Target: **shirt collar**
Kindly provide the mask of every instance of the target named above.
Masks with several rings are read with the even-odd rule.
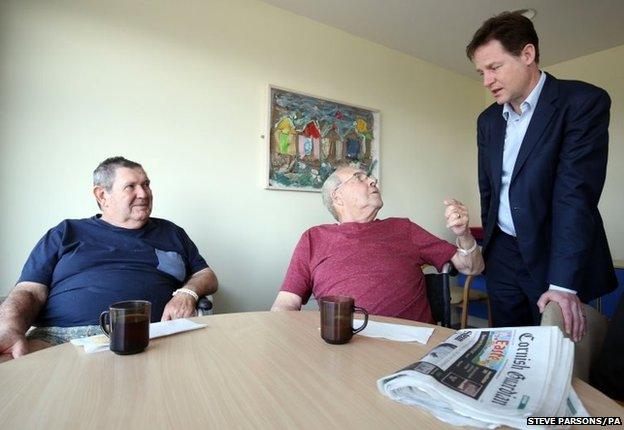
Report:
[[[529,95],[521,105],[521,112],[524,113],[536,106],[538,100],[544,85],[546,78],[546,72],[540,71],[541,75],[536,85]],[[507,122],[510,114],[517,115],[513,109],[510,103],[505,103],[504,105],[502,115]]]

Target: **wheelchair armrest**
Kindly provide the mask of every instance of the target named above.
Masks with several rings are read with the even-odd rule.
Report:
[[[452,262],[449,261],[443,265],[441,273],[445,274],[449,274],[449,276],[457,276],[459,273],[452,263]]]
[[[213,307],[212,299],[212,295],[206,295],[208,296],[203,296],[199,298],[198,302],[196,307],[198,312],[198,315],[205,315],[212,311]]]

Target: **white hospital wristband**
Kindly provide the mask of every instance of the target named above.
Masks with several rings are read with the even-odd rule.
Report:
[[[172,296],[174,296],[179,293],[183,293],[191,296],[195,299],[196,303],[199,299],[199,296],[193,291],[187,288],[179,288],[172,293]]]
[[[460,254],[464,256],[467,256],[474,252],[477,248],[477,243],[475,239],[473,246],[469,249],[464,249],[460,246],[459,237],[457,237],[456,242],[457,248]]]

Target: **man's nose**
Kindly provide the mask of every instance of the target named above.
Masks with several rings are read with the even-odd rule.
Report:
[[[483,85],[484,87],[488,87],[492,84],[494,80],[492,75],[489,73],[485,72],[483,75]]]
[[[147,198],[150,194],[150,192],[149,188],[141,186],[137,187],[137,198]]]

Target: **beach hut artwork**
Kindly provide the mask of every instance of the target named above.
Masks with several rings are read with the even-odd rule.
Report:
[[[335,169],[338,164],[352,164],[379,178],[379,111],[329,100],[276,87],[269,86],[269,131],[266,135],[268,142],[268,151],[267,188],[281,190],[320,191],[324,181]]]

